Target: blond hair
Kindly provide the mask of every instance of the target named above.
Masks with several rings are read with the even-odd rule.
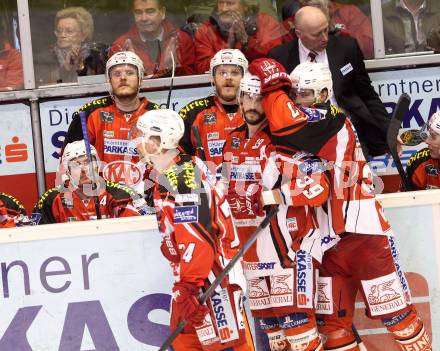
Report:
[[[85,8],[81,7],[68,7],[57,12],[54,22],[56,28],[60,19],[71,18],[75,19],[78,23],[80,27],[82,32],[85,36],[86,40],[91,40],[93,36],[94,32],[94,23],[92,15]]]

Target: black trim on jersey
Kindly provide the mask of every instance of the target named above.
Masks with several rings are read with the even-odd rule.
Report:
[[[130,188],[124,185],[118,183],[110,182],[106,182],[106,189],[108,193],[112,195],[113,199],[118,200],[128,200],[136,198],[139,195]]]
[[[193,145],[191,141],[192,126],[198,114],[204,110],[216,105],[215,104],[214,96],[209,96],[202,99],[195,100],[189,103],[179,110],[179,114],[182,118],[184,120],[185,128],[184,134],[179,144],[186,154],[191,155],[196,155],[196,149]]]
[[[335,115],[331,114],[331,110],[330,108],[325,118],[317,122],[303,122],[291,127],[283,128],[287,131],[294,128],[299,125],[305,124],[303,128],[289,135],[283,136],[274,136],[274,140],[276,144],[281,145],[308,152],[316,155],[326,143],[331,138],[341,130],[345,123],[346,116],[341,113]]]
[[[79,108],[79,110],[74,112],[73,117],[68,129],[67,134],[64,141],[61,153],[62,153],[67,144],[79,140],[83,140],[83,135],[81,125],[81,121],[78,113],[84,111],[86,114],[86,121],[87,121],[91,113],[99,108],[107,107],[113,104],[113,99],[109,96],[105,96],[105,97],[98,99],[92,101],[86,104]]]
[[[20,201],[13,196],[9,194],[2,192],[0,192],[0,199],[3,203],[6,209],[9,216],[14,216],[12,217],[19,215],[19,214],[26,215],[26,210],[22,204],[21,205]]]
[[[221,104],[224,109],[226,113],[236,113],[238,110],[238,106],[239,108],[238,104],[234,104],[230,105],[226,104]]]
[[[42,195],[33,209],[31,219],[35,218],[34,214],[39,214],[41,217],[36,224],[50,224],[57,223],[52,211],[53,203],[56,198],[60,193],[59,188],[55,187],[48,190]]]
[[[286,127],[282,128],[278,130],[277,129],[277,133],[282,133],[287,132],[291,130],[296,128],[305,124],[307,124],[307,121],[302,121],[297,123]]]
[[[412,178],[418,167],[423,163],[430,160],[431,159],[430,152],[429,148],[424,148],[414,153],[410,158],[407,163],[406,170],[407,177],[415,189],[416,188],[417,188],[416,184],[413,183]]]

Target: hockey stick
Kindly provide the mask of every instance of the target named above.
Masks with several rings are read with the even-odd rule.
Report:
[[[204,304],[225,277],[231,270],[235,264],[239,261],[246,251],[251,247],[258,237],[264,228],[266,228],[273,216],[277,214],[278,210],[278,206],[275,206],[268,212],[263,220],[254,232],[241,248],[233,257],[223,270],[209,287],[202,295],[199,299],[200,304]],[[182,320],[171,334],[165,341],[160,348],[159,351],[166,351],[175,339],[182,331],[187,324],[187,320]]]
[[[94,198],[96,216],[98,220],[102,218],[101,216],[100,209],[99,198],[97,193],[98,187],[95,175],[94,167],[94,163],[91,155],[91,151],[90,144],[88,136],[86,121],[86,116],[84,111],[80,111],[79,114],[83,136],[84,142],[85,142],[86,154],[89,166],[89,170],[92,182],[92,190],[94,193],[93,200]]]
[[[202,143],[199,129],[197,125],[193,125],[191,128],[195,140],[197,155],[203,162],[206,162],[206,154],[205,156],[204,148]]]
[[[412,186],[408,180],[397,152],[397,138],[403,119],[408,111],[411,100],[410,96],[405,93],[400,96],[393,113],[387,133],[387,142],[392,156],[396,165],[399,174],[402,180],[403,186],[405,191],[412,190]]]
[[[169,109],[170,105],[171,96],[173,88],[173,84],[175,73],[175,67],[176,69],[174,56],[171,50],[170,52],[172,63],[172,72],[170,84],[167,100],[166,108]]]

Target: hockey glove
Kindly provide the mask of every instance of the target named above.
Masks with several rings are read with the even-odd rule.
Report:
[[[272,91],[279,89],[283,89],[287,92],[289,92],[292,86],[292,83],[287,73],[284,68],[280,63],[273,59],[267,58],[261,58],[253,61],[249,66],[248,70],[250,73],[259,77],[261,81],[261,92],[264,93]]]
[[[259,216],[264,216],[263,206],[261,202],[261,186],[257,184],[252,184],[248,186],[246,190],[242,189],[233,189],[227,194],[226,198],[230,206],[233,216],[235,220],[246,219],[254,219]]]
[[[179,282],[174,284],[172,291],[173,291],[173,303],[172,312],[175,316],[174,320],[185,320],[188,322],[188,326],[194,325],[198,325],[202,324],[204,320],[206,315],[209,311],[208,307],[199,303],[198,299],[199,289],[196,285],[189,283]]]

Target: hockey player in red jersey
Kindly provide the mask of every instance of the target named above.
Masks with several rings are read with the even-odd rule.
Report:
[[[406,171],[407,177],[412,185],[414,190],[432,189],[436,189],[440,188],[440,111],[436,111],[430,118],[420,132],[428,147],[427,148],[423,148],[412,155],[407,164]]]
[[[239,241],[231,219],[229,206],[224,197],[213,185],[214,177],[209,175],[206,165],[197,157],[181,154],[177,148],[184,131],[184,122],[176,112],[166,109],[146,112],[137,122],[137,147],[144,160],[155,168],[150,174],[150,178],[154,183],[154,201],[159,228],[162,238],[161,251],[170,262],[173,271],[174,279],[170,326],[173,331],[181,320],[189,322],[173,343],[175,351],[198,350],[214,351],[219,350],[254,350],[246,340],[245,329],[242,313],[242,292],[245,284],[241,265],[236,265],[234,269],[224,280],[206,305],[201,305],[198,300],[202,289],[206,289],[223,269],[227,260],[238,249]]]
[[[260,328],[268,335],[270,351],[299,350],[303,351],[324,350],[317,328],[314,311],[316,271],[321,259],[320,238],[311,206],[318,206],[326,201],[329,193],[329,187],[326,175],[320,172],[320,159],[302,152],[291,155],[276,155],[275,146],[271,144],[271,133],[261,104],[260,81],[257,77],[247,73],[240,82],[239,103],[240,112],[244,118],[245,124],[231,132],[226,141],[224,150],[226,177],[229,181],[227,197],[241,242],[246,242],[264,218],[263,202],[276,197],[285,199],[291,206],[285,204],[279,205],[279,210],[276,217],[244,255],[243,262],[245,275],[247,280],[250,309]]]
[[[89,220],[97,218],[94,196],[98,196],[99,208],[102,218],[113,218],[120,217],[139,216],[138,212],[132,203],[132,198],[139,196],[130,189],[116,183],[107,182],[98,176],[98,166],[94,168],[95,176],[98,180],[96,186],[93,183],[93,179],[87,158],[85,141],[76,141],[66,145],[62,158],[63,167],[66,171],[66,180],[64,184],[49,190],[41,196],[34,208],[31,219],[34,224],[46,224]],[[91,155],[94,159],[94,165],[100,162],[95,147],[91,146]]]
[[[179,113],[184,120],[185,126],[185,133],[180,144],[186,153],[190,155],[195,155],[198,146],[193,133],[193,126],[197,126],[200,132],[202,147],[204,151],[204,159],[213,163],[213,169],[222,162],[222,151],[227,134],[232,130],[239,126],[243,123],[243,119],[237,111],[238,107],[237,100],[237,93],[241,79],[247,70],[248,65],[248,61],[240,50],[236,49],[222,49],[216,53],[210,62],[210,72],[213,86],[215,90],[215,94],[198,100],[192,101],[180,110]]]
[[[15,227],[15,223],[13,219],[9,217],[7,209],[5,205],[1,199],[0,202],[0,229],[8,228],[12,228]]]
[[[130,130],[135,128],[138,117],[147,111],[161,108],[158,104],[151,102],[145,97],[140,97],[139,94],[144,70],[142,61],[135,53],[128,51],[117,52],[106,62],[106,78],[110,86],[110,95],[90,102],[81,107],[78,112],[75,112],[64,143],[64,147],[69,143],[83,138],[79,113],[84,111],[87,121],[87,127],[90,144],[94,146],[101,161],[105,163],[102,176],[108,181],[122,183],[126,185],[137,185],[141,180],[141,170],[137,168],[138,154],[136,148],[130,144]]]
[[[316,154],[333,162],[329,168],[331,175],[331,195],[327,204],[318,210],[318,219],[320,230],[329,233],[329,239],[334,245],[325,252],[320,274],[317,313],[321,313],[319,331],[326,336],[324,350],[360,350],[352,331],[352,324],[357,291],[362,292],[369,317],[380,319],[391,333],[402,350],[417,349],[423,351],[432,351],[430,337],[410,300],[409,287],[399,263],[397,250],[391,228],[383,213],[380,205],[375,198],[371,172],[364,158],[356,135],[347,119],[336,107],[329,105],[332,89],[330,70],[317,63],[304,63],[295,68],[290,79],[275,60],[262,60],[249,68],[250,72],[257,72],[262,78],[262,91],[267,93],[263,100],[263,106],[276,136],[275,141],[287,149],[296,148],[295,144],[301,142],[300,148],[310,151],[315,146]],[[380,287],[385,287],[395,295],[390,296]],[[328,129],[319,129],[323,125],[329,125]],[[315,145],[310,145],[310,140],[317,140]],[[284,90],[292,94],[293,100],[288,96]],[[331,128],[339,124],[340,128]],[[330,79],[322,79],[327,75]],[[298,107],[295,103],[303,105]]]
[[[29,220],[26,214],[26,211],[23,205],[13,196],[0,191],[0,228],[9,228],[29,224]]]

